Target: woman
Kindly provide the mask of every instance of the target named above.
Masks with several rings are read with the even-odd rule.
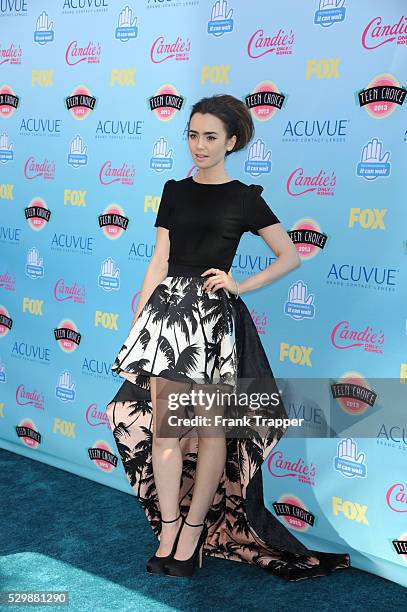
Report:
[[[349,554],[321,553],[309,550],[298,540],[263,505],[261,465],[285,431],[282,427],[261,427],[252,422],[247,426],[227,428],[221,418],[241,414],[233,401],[226,405],[217,393],[214,405],[221,422],[186,421],[185,414],[203,419],[209,409],[209,390],[257,391],[267,389],[278,395],[274,378],[254,323],[240,295],[268,284],[297,267],[301,263],[292,241],[261,195],[262,187],[231,179],[225,168],[225,157],[246,147],[255,133],[252,118],[244,103],[229,95],[218,95],[198,101],[193,107],[188,121],[188,144],[199,173],[178,181],[170,179],[165,184],[155,226],[157,230],[155,249],[146,273],[131,330],[111,368],[126,380],[107,407],[108,418],[128,477],[159,540],[159,546],[147,564],[148,572],[179,576],[192,575],[203,554],[255,564],[288,580],[295,580],[322,575],[350,565]],[[247,231],[260,236],[278,257],[269,267],[237,283],[232,277],[230,269],[241,235]],[[197,404],[188,396],[187,409],[176,408],[183,418],[170,425],[172,410],[169,400],[179,393],[206,390]],[[279,396],[279,404],[265,409],[264,415],[287,416]]]

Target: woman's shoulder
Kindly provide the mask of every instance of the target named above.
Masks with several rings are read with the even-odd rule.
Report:
[[[257,192],[261,193],[264,189],[263,185],[250,183],[250,184],[243,182],[239,180],[235,180],[236,185],[244,192],[248,193],[249,192]]]
[[[245,201],[249,201],[253,199],[257,199],[261,195],[264,190],[264,188],[261,184],[253,183],[248,184],[241,181],[236,181],[243,198]]]

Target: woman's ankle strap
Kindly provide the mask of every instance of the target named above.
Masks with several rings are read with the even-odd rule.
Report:
[[[194,527],[196,527],[204,525],[204,523],[196,524],[192,524],[187,521],[187,520],[186,518],[184,522],[188,525]]]
[[[167,521],[163,519],[160,520],[164,523],[171,523],[176,521],[182,516],[181,512],[178,517],[172,520]]]

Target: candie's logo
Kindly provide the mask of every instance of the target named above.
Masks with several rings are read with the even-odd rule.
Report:
[[[86,46],[80,46],[77,40],[73,40],[68,45],[65,54],[65,60],[67,65],[71,66],[75,66],[84,62],[88,64],[100,64],[101,48],[100,43],[95,43],[90,40]]]
[[[319,196],[334,196],[335,194],[334,188],[336,184],[336,176],[334,171],[320,169],[315,175],[306,174],[304,168],[300,167],[293,170],[287,179],[286,186],[287,193],[291,196],[301,196],[307,193],[313,192]]]
[[[364,329],[352,328],[348,320],[342,320],[335,325],[331,333],[331,340],[332,344],[335,348],[344,350],[354,348],[361,348],[367,352],[383,353],[383,348],[385,337],[382,329],[375,331],[373,327],[367,324]]]
[[[395,512],[402,513],[407,513],[407,487],[405,483],[400,483],[400,482],[391,485],[386,493],[386,502],[389,508]]]
[[[266,334],[267,329],[266,328],[267,324],[267,320],[265,310],[261,313],[257,312],[253,307],[250,311],[250,313],[251,317],[256,327],[257,331],[259,335],[263,335]]]
[[[30,156],[27,160],[24,167],[24,175],[26,179],[31,180],[38,178],[42,178],[45,180],[53,180],[55,177],[55,164],[54,160],[50,161],[46,158],[41,161],[36,161],[35,156]]]
[[[293,226],[293,229],[287,232],[295,245],[298,253],[302,259],[311,259],[315,257],[319,251],[324,249],[328,236],[321,231],[319,226],[313,219],[308,218],[297,221]]]
[[[253,90],[253,92],[245,97],[245,102],[255,118],[260,121],[266,121],[270,119],[284,106],[285,96],[280,92],[276,84],[270,81],[261,81]]]
[[[124,161],[121,165],[115,166],[110,160],[106,160],[102,165],[99,171],[99,180],[102,185],[110,185],[114,183],[118,183],[129,186],[134,184],[135,168],[133,164],[129,165]]]
[[[81,341],[81,334],[77,331],[77,327],[73,321],[69,319],[63,319],[54,330],[54,337],[62,351],[66,353],[71,353],[76,350],[79,345]]]
[[[110,431],[111,428],[108,417],[105,410],[98,410],[97,404],[93,403],[88,406],[85,416],[87,422],[89,426],[94,427],[106,425]]]
[[[87,118],[92,110],[94,110],[96,103],[96,99],[91,93],[87,86],[83,85],[76,86],[69,97],[65,98],[66,107],[74,118],[78,120],[82,120]]]
[[[10,65],[20,65],[22,60],[22,49],[20,45],[15,45],[12,41],[8,47],[4,48],[0,46],[0,65],[7,63]]]
[[[291,28],[287,33],[284,29],[280,28],[276,31],[265,34],[264,28],[259,28],[250,36],[247,47],[247,52],[249,57],[255,59],[259,58],[267,54],[273,53],[276,55],[291,55],[294,42],[294,33]]]
[[[386,118],[392,114],[398,106],[403,105],[407,92],[407,88],[401,87],[397,78],[393,74],[384,73],[374,77],[368,84],[367,88],[358,92],[358,100],[359,106],[363,108],[372,118]]]
[[[39,409],[44,410],[45,399],[43,393],[36,389],[28,390],[24,384],[19,384],[16,390],[16,404],[20,406],[32,405],[34,407]]]
[[[70,300],[75,303],[85,303],[86,291],[86,285],[79,286],[76,280],[73,284],[68,284],[63,278],[59,278],[56,282],[54,286],[54,297],[56,301],[61,302],[65,301]]]
[[[19,105],[20,99],[15,94],[11,86],[5,84],[0,86],[0,118],[8,119],[12,116]]]
[[[307,464],[304,458],[300,457],[299,458],[291,459],[284,457],[282,451],[275,451],[270,454],[267,463],[268,470],[271,475],[276,478],[282,478],[295,479],[302,483],[306,484],[315,485],[316,467],[313,463]]]
[[[0,288],[5,291],[14,292],[16,287],[16,276],[14,272],[12,273],[8,271],[0,272]],[[1,380],[1,373],[2,371],[0,362],[0,382]]]
[[[155,95],[148,99],[149,110],[153,111],[156,117],[162,121],[169,121],[174,117],[177,110],[181,110],[184,102],[184,98],[180,96],[174,86],[170,84],[167,84],[160,87]]]
[[[389,43],[393,43],[399,45],[403,45],[407,44],[407,15],[402,15],[397,22],[389,23],[383,23],[383,19],[381,16],[377,16],[370,20],[363,31],[361,39],[362,46],[367,50],[374,50]]]
[[[189,37],[185,41],[178,35],[175,41],[166,41],[165,37],[161,35],[156,38],[153,43],[150,50],[150,58],[152,62],[157,64],[172,59],[175,61],[186,61],[190,59],[189,55],[191,44]]]
[[[117,204],[110,204],[105,209],[103,213],[98,217],[99,222],[99,226],[102,230],[105,237],[111,240],[115,240],[121,237],[123,233],[127,230],[129,219],[125,216],[122,208]]]
[[[40,197],[34,197],[30,202],[28,206],[24,209],[25,217],[28,222],[29,227],[35,231],[39,231],[43,230],[45,226],[49,221],[51,216],[51,212],[48,208],[44,200]]]

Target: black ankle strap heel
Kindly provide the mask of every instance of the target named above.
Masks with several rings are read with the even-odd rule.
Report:
[[[174,554],[164,565],[164,573],[171,576],[192,576],[196,568],[197,562],[200,569],[203,564],[203,550],[208,533],[208,529],[205,523],[195,524],[189,523],[185,517],[183,522],[189,526],[195,527],[204,526],[199,537],[195,550],[189,559],[183,560],[179,560],[174,557]]]
[[[174,519],[168,521],[161,519],[163,523],[172,523],[177,521],[180,517],[182,518],[181,523],[174,541],[174,543],[170,554],[164,557],[158,556],[154,554],[148,561],[146,567],[147,571],[151,574],[164,574],[164,564],[170,560],[174,554],[176,549],[183,524],[185,519],[181,512],[178,517]]]
[[[186,518],[184,521],[187,525],[194,527],[196,527],[204,525],[204,523],[198,524],[193,524],[188,522]]]
[[[181,512],[178,517],[172,520],[167,521],[163,519],[160,520],[164,523],[170,523],[175,522],[182,516]]]

